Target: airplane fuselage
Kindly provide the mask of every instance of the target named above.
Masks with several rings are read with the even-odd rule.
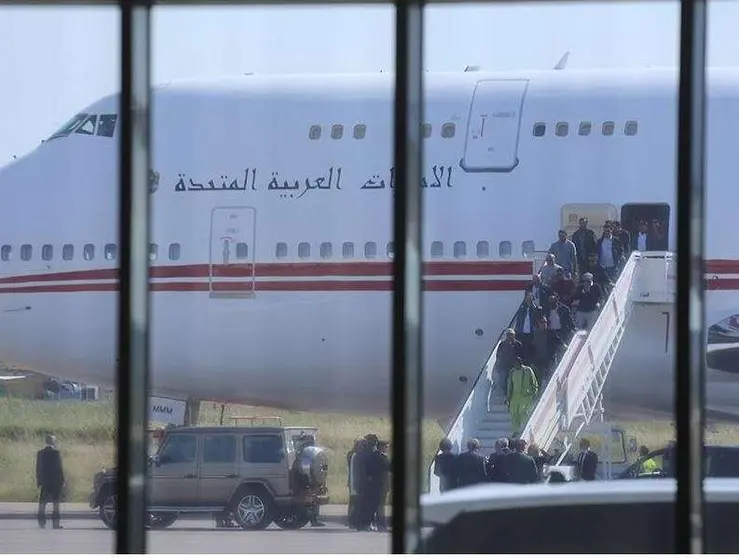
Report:
[[[393,168],[393,76],[380,74],[348,76],[252,76],[223,81],[170,84],[153,89],[152,247],[151,383],[154,394],[302,409],[386,414],[391,386],[392,202],[396,180]],[[596,227],[606,219],[663,218],[665,249],[675,249],[677,71],[645,71],[427,74],[425,85],[424,171],[424,332],[425,414],[446,418],[466,393],[503,328],[508,325],[541,252],[547,250],[561,227],[573,231],[579,216],[587,215]],[[118,132],[111,124],[119,99],[112,94],[82,111],[78,124],[0,171],[0,187],[6,191],[0,214],[0,359],[36,370],[91,383],[112,384],[115,375],[118,245]],[[736,203],[734,137],[739,119],[739,71],[710,71],[707,122],[707,224],[708,316],[715,322],[739,313],[736,295],[739,256],[731,234]],[[669,304],[660,314],[638,317],[611,375],[613,393],[661,391],[672,371],[674,345],[669,329],[675,318]]]

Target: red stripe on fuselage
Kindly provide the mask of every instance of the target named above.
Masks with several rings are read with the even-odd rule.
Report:
[[[254,277],[328,277],[333,276],[356,277],[380,277],[393,276],[393,262],[317,263],[257,263],[254,267]],[[489,276],[532,275],[534,266],[530,260],[517,262],[424,262],[424,275],[449,276]],[[193,265],[168,265],[152,266],[149,273],[152,278],[175,279],[216,277],[235,278],[252,276],[252,264],[217,265],[195,264]],[[118,278],[119,269],[115,268],[105,269],[83,270],[64,272],[56,272],[5,277],[0,278],[0,284],[8,284],[36,282],[114,280]]]

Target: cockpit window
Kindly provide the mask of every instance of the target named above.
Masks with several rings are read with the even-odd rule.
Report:
[[[71,133],[83,122],[87,119],[89,115],[85,113],[82,113],[75,116],[65,124],[56,132],[48,139],[51,139],[68,136]]]
[[[96,127],[97,121],[97,115],[89,115],[85,120],[75,131],[76,134],[94,135]]]
[[[99,118],[99,122],[97,131],[97,135],[107,137],[113,137],[117,120],[117,114],[101,114]]]

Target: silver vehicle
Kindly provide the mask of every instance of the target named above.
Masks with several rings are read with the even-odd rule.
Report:
[[[257,530],[264,529],[274,522],[283,529],[302,528],[309,520],[311,507],[329,503],[326,482],[328,465],[326,450],[315,445],[317,428],[271,426],[211,426],[207,427],[180,427],[168,429],[155,455],[149,459],[147,496],[150,528],[162,528],[172,525],[182,513],[212,514],[217,517],[227,516],[243,529]],[[117,523],[116,486],[116,473],[115,469],[101,471],[95,475],[90,502],[91,508],[99,510],[99,517],[107,526],[114,529]]]

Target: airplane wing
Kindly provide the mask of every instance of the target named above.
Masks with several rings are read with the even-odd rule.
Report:
[[[22,379],[24,379],[28,376],[22,375],[18,375],[10,376],[0,375],[0,381],[8,381]]]

